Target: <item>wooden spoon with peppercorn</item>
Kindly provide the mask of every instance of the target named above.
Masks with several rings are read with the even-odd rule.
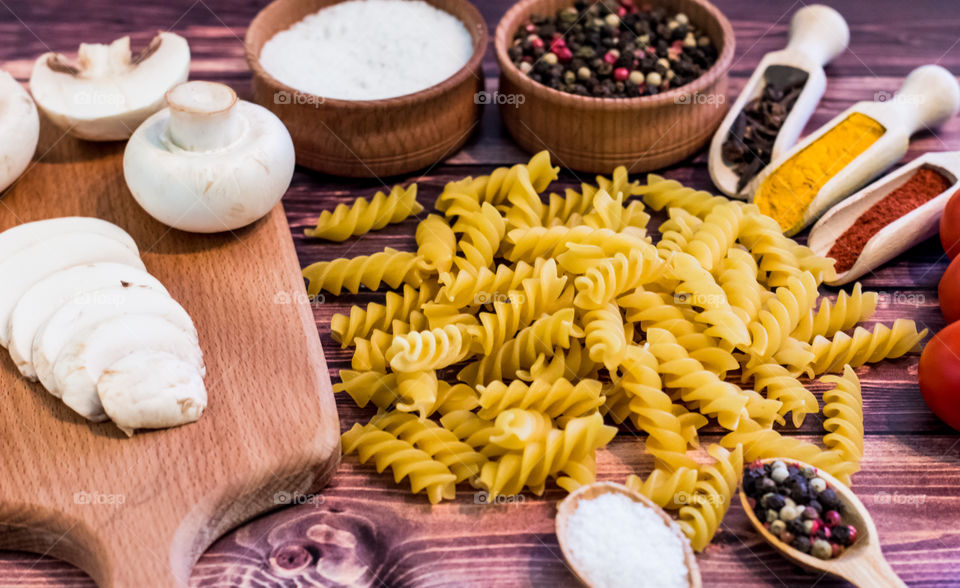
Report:
[[[938,233],[940,219],[948,201],[960,184],[960,151],[928,153],[876,181],[828,210],[809,232],[808,244],[815,253],[836,259],[837,277],[826,282],[830,285],[842,285],[857,279]]]
[[[747,198],[751,180],[768,164],[793,146],[818,104],[826,89],[826,79],[823,66],[845,50],[849,40],[848,24],[837,11],[827,6],[814,4],[801,8],[792,17],[787,48],[765,55],[713,137],[709,152],[708,163],[712,180],[719,190],[731,197]]]
[[[747,465],[739,493],[741,504],[750,521],[764,539],[789,559],[804,568],[838,576],[857,586],[875,588],[907,586],[895,573],[883,556],[874,522],[865,506],[850,489],[831,475],[808,464],[785,458],[769,458]],[[817,496],[806,505],[790,497],[801,498],[794,493],[785,497],[776,490],[783,488],[794,489],[802,483],[795,479],[798,475],[807,481],[807,496]],[[789,530],[798,528],[797,520],[803,521],[804,531],[814,537],[813,541]],[[764,522],[758,518],[757,512],[776,520]],[[784,526],[778,537],[770,531]],[[751,488],[753,496],[749,496],[745,488]],[[764,468],[758,477],[757,467]],[[810,552],[802,551],[793,545],[797,545]],[[769,485],[770,479],[776,487]]]

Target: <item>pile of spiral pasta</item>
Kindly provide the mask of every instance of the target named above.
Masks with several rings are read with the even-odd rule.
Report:
[[[342,370],[335,390],[347,393],[359,406],[376,405],[379,413],[365,425],[357,424],[342,436],[344,453],[375,464],[378,473],[390,468],[397,483],[407,479],[414,493],[425,491],[431,503],[454,498],[457,483],[466,482],[495,496],[542,491],[551,482],[569,491],[595,479],[595,452],[609,443],[625,420],[644,433],[656,466],[645,480],[632,475],[626,482],[665,508],[678,510],[677,519],[697,551],[708,545],[726,511],[746,461],[775,456],[807,462],[847,482],[858,469],[863,449],[863,417],[859,382],[853,368],[913,351],[924,336],[909,319],[868,330],[856,325],[873,314],[878,296],[855,287],[832,301],[819,298],[819,285],[834,274],[833,263],[783,235],[776,222],[750,205],[709,194],[651,174],[646,185],[629,181],[624,168],[576,191],[542,196],[559,171],[542,152],[526,163],[448,184],[416,231],[417,252],[386,249],[373,255],[315,263],[304,269],[310,293],[389,289],[383,300],[332,318],[331,333],[344,347],[353,346],[352,369]],[[414,185],[324,213],[309,235],[341,241],[421,212]],[[780,435],[773,424],[800,426],[806,415],[820,411],[817,399],[798,378],[823,375],[833,389],[824,394],[824,446]],[[704,466],[688,454],[710,418],[729,432],[707,450],[714,462]],[[656,242],[647,233],[648,209],[668,213]]]

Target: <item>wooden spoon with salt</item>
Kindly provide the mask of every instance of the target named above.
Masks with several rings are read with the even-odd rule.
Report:
[[[823,560],[798,550],[783,542],[768,531],[758,519],[741,485],[739,493],[741,504],[749,520],[765,540],[790,560],[808,570],[824,572],[840,577],[859,587],[879,588],[892,587],[906,587],[905,583],[896,575],[883,555],[874,523],[865,506],[849,488],[821,469],[814,468],[819,476],[832,488],[844,505],[843,521],[857,529],[857,537],[854,543],[833,559]],[[808,464],[787,458],[767,458],[759,461],[763,463],[770,463],[779,459],[785,463],[813,467]]]
[[[952,184],[949,188],[935,197],[882,228],[867,241],[856,261],[848,270],[837,273],[836,279],[827,281],[828,285],[842,285],[855,280],[906,251],[937,234],[942,213],[948,201],[960,185],[960,151],[928,153],[915,159],[908,164],[874,182],[832,208],[813,226],[808,237],[808,246],[819,255],[826,256],[836,242],[868,209],[908,181],[918,169],[925,167],[935,170],[944,176]]]
[[[583,565],[575,559],[569,547],[569,534],[568,525],[570,516],[576,511],[581,500],[592,500],[605,493],[621,494],[648,507],[660,516],[669,529],[680,538],[684,549],[684,559],[688,572],[690,588],[701,588],[702,582],[696,558],[688,540],[674,520],[661,508],[645,496],[621,484],[603,481],[582,486],[570,494],[558,504],[558,511],[556,519],[556,532],[561,550],[571,570],[586,586],[592,586]]]
[[[743,191],[736,190],[740,177],[724,160],[722,152],[731,127],[748,102],[762,94],[768,70],[771,66],[785,66],[789,69],[795,68],[807,74],[807,80],[793,107],[781,126],[772,148],[772,160],[776,158],[794,145],[820,101],[826,89],[826,76],[822,67],[846,49],[849,39],[849,30],[846,22],[836,10],[825,5],[813,4],[799,9],[791,19],[788,44],[784,49],[765,54],[716,132],[711,143],[708,158],[709,170],[714,183],[720,191],[731,197],[746,199],[749,193],[749,185],[745,186]]]

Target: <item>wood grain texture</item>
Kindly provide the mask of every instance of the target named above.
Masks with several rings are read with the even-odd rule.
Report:
[[[198,423],[126,437],[111,423],[91,424],[39,386],[22,378],[6,352],[0,361],[0,450],[5,468],[0,483],[0,547],[53,554],[85,569],[102,587],[173,586],[187,582],[193,563],[217,537],[245,520],[285,504],[285,496],[317,491],[328,482],[339,462],[339,425],[330,383],[281,205],[265,219],[239,231],[211,236],[194,235],[172,230],[149,217],[132,199],[122,179],[122,143],[92,144],[64,137],[44,120],[40,149],[48,154],[1,200],[0,231],[30,221],[63,216],[97,216],[125,228],[139,245],[148,271],[159,279],[195,320],[207,368],[208,407]],[[278,406],[297,407],[296,420]]]
[[[562,562],[553,529],[555,506],[564,494],[552,488],[544,497],[525,496],[522,504],[478,505],[467,487],[456,502],[433,507],[351,458],[342,462],[330,486],[319,496],[298,496],[299,505],[266,515],[221,538],[199,560],[190,581],[195,586],[320,586],[348,576],[372,586],[575,586],[575,580]],[[960,437],[930,414],[916,388],[917,355],[857,370],[863,382],[867,437],[863,470],[854,477],[853,489],[873,514],[886,558],[910,586],[960,585]],[[171,28],[189,39],[193,53],[192,78],[224,81],[249,100],[251,89],[242,40],[248,23],[266,2],[259,0],[172,0],[162,3],[135,2],[119,5],[113,0],[5,0],[0,6],[0,66],[24,81],[36,56],[46,50],[73,51],[79,41],[105,41],[133,32],[134,45],[146,43],[157,29]],[[893,92],[911,69],[933,61],[960,73],[960,14],[949,0],[896,1],[829,0],[851,24],[851,48],[827,67],[828,89],[807,130],[815,129],[857,100],[873,99],[878,91]],[[477,133],[448,162],[410,175],[372,180],[346,180],[299,169],[284,204],[301,264],[380,250],[386,245],[409,250],[414,246],[414,220],[341,244],[305,240],[301,233],[323,210],[396,182],[420,181],[420,202],[430,206],[445,182],[524,160],[526,154],[512,142],[495,107],[487,106]],[[837,581],[810,574],[781,557],[753,532],[743,512],[734,504],[712,546],[698,557],[705,586],[839,586]],[[863,286],[882,292],[876,320],[888,322],[908,316],[935,331],[944,325],[937,306],[936,285],[947,264],[939,244],[932,239],[867,277]],[[716,0],[737,33],[737,52],[730,70],[730,96],[736,95],[764,53],[784,47],[789,17],[799,5],[788,1]],[[57,559],[19,552],[0,552],[0,585],[93,586],[91,578]],[[652,464],[630,429],[626,428],[598,458],[599,479],[622,482],[629,473],[647,474]],[[329,336],[329,316],[381,296],[367,293],[328,299],[313,308],[332,377],[350,358]],[[928,150],[960,150],[960,118],[954,118],[937,133],[916,135],[904,162]],[[661,173],[700,188],[711,188],[704,153]],[[476,1],[492,31],[512,0]],[[373,413],[338,398],[343,429]],[[488,90],[497,89],[498,68],[490,50],[483,65]],[[811,415],[799,434],[815,442],[820,422]],[[564,171],[555,191],[591,177]],[[0,474],[16,467],[0,455]],[[296,423],[296,409],[277,409]],[[702,439],[706,444],[719,438],[715,428]],[[351,537],[359,538],[355,549],[343,549]]]

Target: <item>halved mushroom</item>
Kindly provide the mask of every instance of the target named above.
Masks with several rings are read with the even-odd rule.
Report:
[[[164,106],[164,95],[171,88],[187,79],[189,71],[190,51],[186,40],[174,33],[160,32],[142,52],[135,56],[131,53],[129,37],[124,37],[109,44],[80,44],[76,65],[70,64],[63,55],[50,52],[39,57],[35,63],[29,86],[37,104],[54,124],[77,137],[88,140],[105,141],[127,139],[144,120]]]
[[[294,145],[286,128],[274,114],[259,105],[239,100],[232,89],[220,83],[193,81],[177,86],[166,95],[170,106],[148,119],[132,136],[125,149],[123,165],[126,182],[134,198],[152,216],[161,222],[184,231],[210,233],[236,229],[248,225],[269,213],[289,187],[295,167]]]
[[[0,325],[7,325],[14,308],[25,292],[37,282],[56,272],[77,265],[99,262],[116,262],[141,269],[145,268],[138,254],[116,240],[93,233],[68,233],[54,236],[20,250],[0,263]],[[5,347],[9,344],[8,329],[0,327],[0,345]]]
[[[39,136],[39,116],[33,100],[25,89],[8,72],[0,71],[0,192],[12,185],[28,166],[35,152]]]
[[[167,290],[157,279],[143,270],[127,265],[115,263],[95,263],[72,267],[55,273],[38,282],[25,292],[13,310],[7,327],[10,355],[23,376],[35,381],[36,375],[32,360],[32,346],[36,333],[49,318],[66,303],[83,293],[91,300],[98,295],[96,291],[114,287],[125,287],[142,286],[166,294]]]
[[[35,336],[31,352],[31,356],[38,379],[52,395],[59,397],[61,391],[57,388],[52,366],[67,343],[78,335],[107,320],[131,314],[154,314],[172,323],[185,332],[196,342],[197,334],[193,321],[182,306],[163,292],[154,289],[137,286],[117,287],[88,292],[72,299],[51,315]]]
[[[148,350],[168,353],[186,362],[200,374],[204,373],[202,351],[194,338],[177,325],[159,316],[144,314],[131,314],[118,317],[102,322],[91,329],[78,333],[64,347],[54,365],[54,378],[64,403],[80,415],[92,421],[102,421],[107,419],[97,391],[97,384],[105,370],[133,352]]]
[[[134,352],[119,360],[104,371],[97,383],[97,392],[106,415],[127,435],[132,436],[136,429],[148,429],[172,427],[196,421],[201,415],[207,403],[207,395],[202,376],[194,365],[170,353],[150,350]]]
[[[0,233],[0,263],[18,251],[54,236],[70,233],[95,233],[116,240],[134,252],[138,253],[137,245],[131,236],[117,225],[97,218],[89,217],[63,217],[25,223],[15,226]]]

